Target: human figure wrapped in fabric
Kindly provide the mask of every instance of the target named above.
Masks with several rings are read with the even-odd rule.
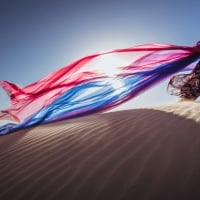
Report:
[[[167,90],[169,94],[179,96],[181,101],[184,100],[196,100],[200,95],[200,60],[190,74],[180,74],[173,76],[170,80],[168,85]]]

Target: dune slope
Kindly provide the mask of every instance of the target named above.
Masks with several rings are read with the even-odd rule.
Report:
[[[200,103],[183,102],[169,105],[148,108],[114,112],[103,114],[97,114],[88,116],[35,127],[0,137],[0,200],[9,199],[39,199],[96,200],[120,200],[132,199],[136,200],[151,199],[174,200],[181,199],[200,199],[200,192],[199,188],[200,182]]]

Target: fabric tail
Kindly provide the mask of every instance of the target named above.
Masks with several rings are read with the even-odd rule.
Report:
[[[11,102],[12,105],[15,101],[17,101],[18,98],[17,97],[22,94],[24,94],[24,93],[20,87],[13,83],[6,81],[2,80],[4,81],[0,81],[0,85],[4,90],[10,98]]]
[[[24,94],[24,93],[21,88],[19,88],[16,84],[8,82],[9,81],[0,81],[0,85],[5,92],[6,92],[9,97],[11,102],[9,103],[12,105],[13,105],[17,102],[19,101],[19,96],[23,94]],[[18,122],[21,120],[10,110],[8,109],[6,110],[1,110],[0,113],[0,120],[10,120]]]

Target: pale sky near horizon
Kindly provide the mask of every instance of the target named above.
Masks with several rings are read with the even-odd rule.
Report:
[[[68,64],[72,61],[86,55],[96,52],[120,48],[124,48],[146,43],[158,43],[184,45],[194,46],[199,39],[198,21],[200,14],[199,9],[200,5],[200,1],[170,0],[166,1],[152,0],[131,0],[52,0],[0,0],[0,25],[1,29],[0,34],[0,80],[7,80],[18,84],[24,86],[38,80],[49,73],[59,68]],[[169,96],[166,92],[167,80],[134,99],[122,105],[119,109],[129,109],[141,106],[156,105],[168,103],[176,101],[177,97]],[[8,103],[8,98],[1,89],[0,91],[0,109],[5,108]]]

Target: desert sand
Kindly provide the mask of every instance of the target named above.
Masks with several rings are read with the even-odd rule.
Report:
[[[167,105],[121,111],[99,114],[95,114],[87,116],[34,127],[0,137],[0,199],[12,200],[23,199],[27,200],[38,199],[95,200],[184,200],[182,199],[193,200],[200,199],[200,102],[180,102]]]

